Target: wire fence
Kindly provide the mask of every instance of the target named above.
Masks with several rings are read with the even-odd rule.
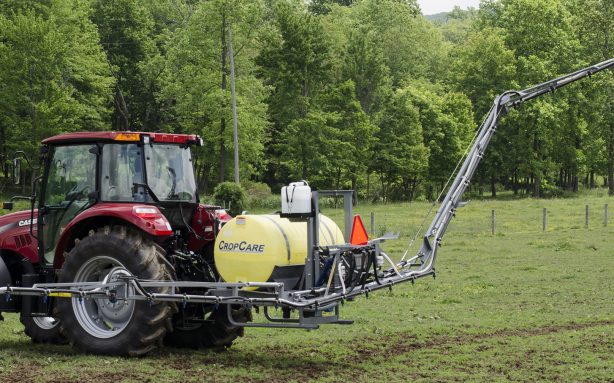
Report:
[[[488,214],[480,214],[476,217],[475,211],[470,217],[460,217],[463,222],[459,224],[453,220],[449,231],[468,233],[489,233],[493,235],[501,234],[536,233],[545,233],[562,229],[573,229],[607,227],[610,219],[609,210],[609,203],[599,205],[593,205],[575,206],[571,213],[568,209],[562,210],[554,208],[537,208],[519,213],[513,210],[505,209],[490,209]],[[417,230],[418,226],[415,222],[401,225],[390,222],[388,214],[379,214],[371,210],[365,219],[365,225],[373,237],[382,235],[386,231],[400,232],[402,237],[413,236],[413,230]],[[484,209],[484,213],[489,211]]]

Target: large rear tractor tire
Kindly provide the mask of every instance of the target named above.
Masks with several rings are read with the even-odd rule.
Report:
[[[146,354],[160,345],[169,326],[172,313],[171,307],[167,303],[157,302],[151,304],[145,301],[123,300],[124,289],[118,289],[118,297],[113,301],[101,298],[86,298],[58,299],[54,315],[60,319],[60,329],[72,346],[81,351],[98,354],[138,356]],[[140,279],[157,280],[171,280],[171,271],[164,260],[164,250],[139,232],[121,226],[112,228],[107,226],[95,231],[90,231],[89,236],[77,241],[73,249],[67,255],[58,280],[61,283],[103,281],[111,274],[131,274]],[[169,288],[149,290],[148,292],[169,293]]]
[[[60,332],[59,320],[53,317],[29,317],[21,316],[20,320],[24,327],[25,334],[30,337],[30,338],[33,343],[55,344],[66,344],[67,340]]]
[[[244,327],[233,325],[230,323],[227,317],[226,305],[220,305],[218,309],[213,311],[208,318],[208,322],[196,324],[192,326],[183,326],[177,323],[173,326],[174,330],[166,334],[164,341],[165,345],[172,347],[197,349],[201,348],[228,349],[236,339],[244,335]],[[252,320],[251,311],[245,308],[232,308],[234,320],[238,322],[247,322]]]

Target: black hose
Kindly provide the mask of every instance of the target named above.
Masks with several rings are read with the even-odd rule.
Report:
[[[363,289],[367,282],[368,272],[371,266],[372,261],[372,257],[368,256],[365,256],[365,252],[362,253],[363,259],[361,280],[361,284]],[[366,258],[367,258],[367,262],[365,267],[364,260]]]
[[[179,204],[179,208],[180,216],[184,224],[188,230],[189,231],[195,236],[197,240],[201,241],[205,239],[204,238],[197,234],[193,228],[187,223],[183,214],[183,206],[181,202]]]

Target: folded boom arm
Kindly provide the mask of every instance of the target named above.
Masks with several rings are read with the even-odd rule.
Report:
[[[610,59],[600,63],[520,91],[507,91],[496,97],[486,118],[480,127],[470,150],[441,204],[439,209],[424,235],[423,243],[415,259],[422,259],[420,271],[430,271],[434,265],[437,248],[457,208],[461,206],[461,198],[468,186],[496,130],[499,119],[512,108],[517,107],[525,102],[541,96],[576,81],[608,68],[614,67],[614,59]]]

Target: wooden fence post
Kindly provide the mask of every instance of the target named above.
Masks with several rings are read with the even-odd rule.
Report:
[[[608,204],[605,204],[604,207],[604,226],[607,226],[608,224]]]
[[[491,214],[491,227],[492,235],[496,234],[495,233],[495,211],[496,210],[492,209]]]
[[[375,234],[375,216],[373,210],[370,214],[370,223],[371,235],[374,236]]]
[[[543,208],[543,231],[546,232],[547,228],[547,208]]]
[[[585,227],[588,228],[589,224],[589,205],[585,205]]]

